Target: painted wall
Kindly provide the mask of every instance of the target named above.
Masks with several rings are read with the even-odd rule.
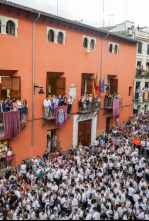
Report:
[[[42,84],[46,92],[46,80],[47,72],[64,72],[63,76],[66,77],[66,95],[69,96],[69,88],[71,84],[77,84],[77,97],[74,102],[72,112],[74,113],[78,112],[78,101],[81,94],[81,83],[82,73],[89,73],[94,74],[98,73],[100,79],[101,59],[101,46],[102,40],[101,36],[78,31],[74,29],[70,29],[69,26],[64,27],[62,24],[55,23],[51,23],[48,17],[45,22],[40,18],[35,27],[35,84]],[[73,116],[69,118],[68,122],[64,128],[59,129],[55,126],[55,122],[50,121],[42,128],[44,120],[40,119],[35,121],[34,140],[34,146],[31,145],[32,131],[32,67],[32,39],[33,35],[32,30],[32,23],[36,16],[31,15],[27,17],[25,12],[21,11],[19,16],[17,9],[12,9],[9,14],[7,7],[0,7],[0,15],[11,17],[18,20],[18,33],[17,37],[0,34],[0,41],[1,45],[0,56],[0,75],[2,75],[4,70],[17,70],[15,76],[21,76],[21,92],[22,100],[27,99],[29,106],[29,122],[17,138],[10,141],[10,145],[16,155],[16,164],[20,163],[22,159],[26,158],[27,156],[31,157],[43,154],[46,149],[47,139],[47,131],[53,129],[57,129],[56,133],[63,149],[66,150],[71,146],[73,139]],[[128,97],[129,87],[134,85],[136,58],[136,46],[118,41],[120,47],[118,55],[109,53],[109,42],[113,41],[113,39],[109,39],[104,41],[104,49],[103,72],[109,75],[117,75],[119,82],[119,92],[123,100],[123,105],[128,105],[132,103],[132,97]],[[66,31],[66,40],[65,45],[54,44],[47,41],[47,27],[51,27],[60,29]],[[42,118],[43,116],[43,101],[47,95],[39,95],[36,89],[35,98],[35,119]],[[96,38],[96,50],[92,50],[88,54],[83,47],[83,35]],[[132,114],[133,106],[132,107],[122,108],[120,111],[120,122],[126,121],[131,114]],[[103,109],[100,116],[100,126],[96,131],[105,130],[106,126],[106,118],[113,115],[107,115]],[[104,108],[104,95],[102,95],[102,103],[101,108]],[[110,121],[115,124],[114,119]]]

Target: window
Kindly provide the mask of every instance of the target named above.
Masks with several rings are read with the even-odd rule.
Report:
[[[149,82],[145,82],[145,88],[149,88]]]
[[[110,44],[109,48],[109,52],[112,53],[113,53],[113,44]]]
[[[149,55],[149,43],[147,46],[147,55]]]
[[[137,61],[137,66],[141,66],[142,64],[142,62],[141,61]]]
[[[15,35],[15,25],[13,21],[8,21],[7,24],[6,29],[6,33],[10,35]]]
[[[54,35],[55,37],[54,32],[53,30],[50,30],[48,35],[48,39],[50,42],[54,42]]]
[[[92,39],[91,41],[90,48],[94,50],[95,48],[95,41]]]
[[[138,43],[138,54],[142,54],[142,43]]]
[[[88,39],[86,38],[84,38],[83,45],[84,48],[88,48]]]
[[[132,96],[132,87],[129,87],[129,96]]]
[[[59,44],[63,44],[64,38],[63,33],[61,32],[59,32],[58,37],[58,42]]]
[[[115,54],[118,54],[118,45],[115,45],[115,50],[114,48]]]

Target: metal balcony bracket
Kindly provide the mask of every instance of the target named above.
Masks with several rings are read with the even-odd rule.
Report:
[[[95,118],[97,115],[97,111],[94,116]]]
[[[26,127],[26,123],[24,126],[23,124],[22,131],[24,131]]]
[[[46,119],[42,125],[42,127],[43,129],[46,123]]]
[[[81,117],[81,115],[79,116],[77,121],[79,121]]]

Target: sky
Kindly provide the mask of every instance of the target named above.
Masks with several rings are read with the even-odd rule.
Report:
[[[97,27],[101,27],[106,26],[119,24],[126,20],[131,21],[135,23],[136,27],[139,25],[144,27],[149,26],[149,14],[148,10],[149,6],[149,0],[8,0],[10,1],[27,6],[44,11],[52,14],[57,15],[57,1],[58,3],[58,15],[72,20],[81,21],[83,20],[83,23]],[[103,11],[103,4],[104,6],[104,14]]]

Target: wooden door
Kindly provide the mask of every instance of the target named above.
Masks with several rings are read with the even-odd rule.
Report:
[[[92,94],[93,83],[93,79],[87,79],[87,94]]]
[[[118,79],[110,79],[110,92],[111,94],[116,93],[118,93]]]
[[[61,95],[62,96],[66,93],[65,90],[65,78],[61,77],[62,78],[57,78],[56,81],[56,94],[57,96]]]
[[[2,84],[1,89],[4,90],[10,90],[11,88],[11,78],[9,77],[2,77],[1,80],[1,86]]]
[[[78,129],[78,144],[80,143],[84,146],[89,146],[89,143],[91,143],[91,120],[87,121],[81,122],[79,122]]]
[[[21,98],[21,78],[19,77],[11,77],[11,86],[10,95],[11,99],[17,99]]]
[[[83,78],[82,77],[81,86],[81,95],[83,96],[85,92],[85,80],[87,79]]]

